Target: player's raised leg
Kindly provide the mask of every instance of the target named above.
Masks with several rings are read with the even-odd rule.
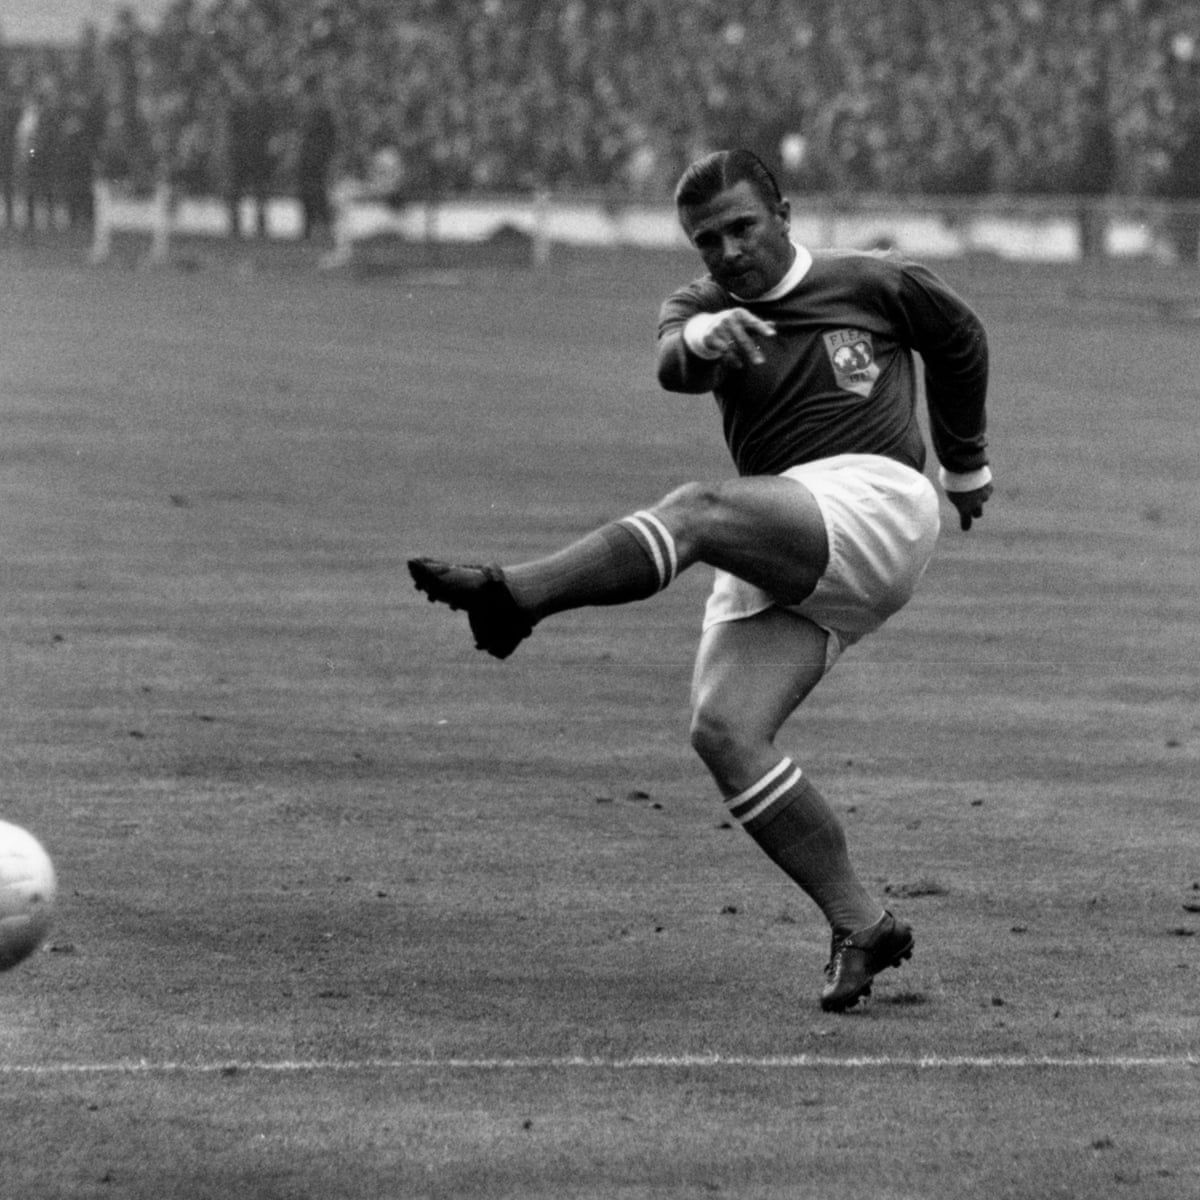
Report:
[[[807,619],[779,608],[772,608],[745,619],[719,623],[706,630],[699,649],[693,683],[692,743],[716,780],[731,813],[769,857],[814,900],[830,923],[833,945],[821,1002],[827,1010],[842,1011],[869,993],[873,975],[911,955],[913,940],[910,927],[887,912],[862,884],[851,863],[842,823],[805,772],[774,744],[780,727],[826,672],[827,633]]]
[[[794,480],[771,477],[751,477],[714,484],[690,483],[676,489],[652,507],[603,526],[550,556],[512,566],[456,564],[428,558],[410,559],[409,568],[417,588],[432,600],[466,612],[478,647],[502,659],[512,652],[540,620],[554,613],[584,606],[621,604],[647,598],[668,585],[678,573],[697,561],[720,567],[770,590],[781,602],[795,603],[811,593],[828,561],[827,537],[821,511],[808,489]]]

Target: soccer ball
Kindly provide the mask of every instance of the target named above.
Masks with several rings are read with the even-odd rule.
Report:
[[[34,952],[44,941],[51,925],[56,894],[56,879],[53,865],[46,851],[32,834],[18,826],[0,820],[0,972],[13,967]]]

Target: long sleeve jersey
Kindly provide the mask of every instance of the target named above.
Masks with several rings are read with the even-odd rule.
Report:
[[[944,282],[926,268],[889,254],[838,252],[814,257],[797,248],[807,265],[797,284],[778,299],[737,299],[707,275],[677,290],[661,306],[658,337],[658,379],[666,390],[690,393],[712,392],[722,417],[726,441],[740,475],[776,474],[801,463],[842,453],[878,453],[923,471],[926,451],[917,418],[914,350],[923,362],[932,443],[939,462],[951,473],[967,473],[986,465],[985,404],[988,375],[987,340],[979,318]],[[776,336],[760,341],[765,363],[740,367],[700,357],[687,347],[682,330],[693,315],[741,306],[775,326]]]

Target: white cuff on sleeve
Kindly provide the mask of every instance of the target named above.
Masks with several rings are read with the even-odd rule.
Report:
[[[989,466],[985,465],[977,469],[969,472],[960,473],[948,471],[945,467],[939,467],[939,480],[944,490],[948,492],[965,492],[977,490],[992,482],[992,476]]]
[[[685,323],[683,330],[683,338],[686,346],[695,355],[705,359],[714,360],[721,357],[720,351],[715,352],[705,345],[705,340],[720,319],[720,314],[704,312],[696,314]]]

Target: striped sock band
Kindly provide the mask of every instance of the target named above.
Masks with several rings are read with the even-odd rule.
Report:
[[[648,510],[642,510],[617,522],[636,537],[643,546],[655,568],[659,578],[659,590],[669,586],[678,572],[678,559],[674,538],[662,520]]]
[[[732,816],[749,830],[764,823],[775,815],[774,808],[786,799],[802,778],[802,772],[789,758],[785,757],[752,785],[726,802]]]

